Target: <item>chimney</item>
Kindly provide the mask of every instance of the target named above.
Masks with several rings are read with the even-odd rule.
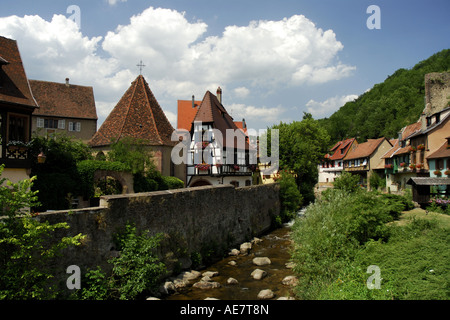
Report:
[[[220,85],[217,90],[217,97],[220,103],[222,103],[222,88],[221,90]]]
[[[195,97],[196,96],[192,95],[192,108],[195,108]]]
[[[422,112],[421,117],[420,115],[421,126],[421,130],[423,131],[427,129],[427,121],[425,112]]]
[[[246,123],[244,118],[242,119],[243,125],[244,130],[246,127]]]
[[[69,78],[66,78],[65,80],[65,84],[68,88],[70,86],[69,83]]]

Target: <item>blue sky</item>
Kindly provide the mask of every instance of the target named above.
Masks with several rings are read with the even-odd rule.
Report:
[[[142,72],[170,121],[176,126],[177,100],[189,100],[193,94],[200,101],[207,90],[214,93],[219,85],[223,90],[223,104],[236,120],[245,119],[250,128],[263,129],[281,121],[288,122],[301,119],[304,112],[311,112],[316,119],[329,116],[347,101],[353,99],[401,68],[409,68],[437,52],[450,47],[450,0],[413,1],[359,0],[302,0],[258,1],[173,0],[155,1],[129,0],[54,1],[2,0],[2,10],[0,14],[0,35],[17,39],[29,78],[61,82],[69,76],[72,83],[93,86],[100,125],[131,83],[140,74],[136,65],[141,59],[146,66]],[[371,14],[365,11],[371,4],[380,7],[381,29],[368,29],[366,23]],[[71,4],[80,8],[80,28],[75,24],[72,12],[66,13]]]

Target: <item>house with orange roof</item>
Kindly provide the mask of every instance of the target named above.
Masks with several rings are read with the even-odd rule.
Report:
[[[318,182],[317,186],[319,189],[319,191],[324,188],[332,187],[333,183],[336,178],[340,176],[343,170],[343,160],[351,148],[358,144],[355,138],[351,138],[337,142],[330,150],[330,152],[326,154],[323,160],[318,167]]]
[[[378,169],[382,156],[393,147],[390,141],[384,137],[376,139],[370,139],[366,142],[355,145],[351,148],[343,160],[344,164],[344,170],[360,177],[360,184],[370,189],[370,177],[374,170]]]
[[[139,75],[124,94],[105,120],[99,129],[88,143],[98,153],[106,153],[110,150],[110,146],[114,143],[126,137],[130,137],[142,141],[149,149],[153,151],[153,158],[157,169],[165,176],[175,176],[181,179],[183,178],[179,173],[171,160],[171,152],[176,142],[172,141],[171,138],[174,129],[156,99],[143,76]]]
[[[82,86],[69,83],[69,79],[67,77],[65,83],[59,83],[46,81],[34,80],[29,81],[33,94],[40,107],[34,111],[32,118],[32,132],[39,136],[50,136],[57,133],[62,133],[86,143],[92,138],[97,129],[97,116],[93,88],[89,86]]]
[[[208,185],[227,184],[231,184],[236,187],[243,186],[248,186],[252,184],[252,177],[253,173],[256,169],[256,150],[249,145],[249,139],[245,132],[243,123],[240,129],[221,103],[222,92],[219,86],[217,92],[217,96],[208,91],[204,95],[203,99],[197,108],[197,112],[192,120],[189,131],[191,140],[187,155],[186,176],[186,185],[190,187]],[[252,158],[255,163],[251,164]],[[180,128],[180,121],[178,125]]]
[[[10,179],[13,183],[21,180],[28,179],[31,167],[31,157],[36,155],[30,155],[28,145],[31,139],[31,121],[33,112],[40,107],[34,97],[24,68],[18,46],[16,40],[11,39],[0,36],[0,164],[6,165],[2,177]]]

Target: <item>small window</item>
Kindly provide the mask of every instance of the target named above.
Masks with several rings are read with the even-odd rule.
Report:
[[[58,120],[58,129],[65,129],[65,121],[64,119],[62,120]]]
[[[81,123],[79,122],[69,122],[69,131],[74,132],[72,131],[80,132],[81,130]]]
[[[44,128],[44,119],[42,118],[37,118],[37,127],[40,128]]]
[[[229,183],[235,187],[235,188],[239,187],[239,182],[237,181],[232,181]]]

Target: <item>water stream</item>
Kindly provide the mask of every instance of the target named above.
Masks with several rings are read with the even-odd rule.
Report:
[[[182,289],[178,289],[178,292],[165,298],[167,300],[202,300],[208,298],[214,298],[222,300],[256,300],[259,292],[265,289],[269,289],[273,291],[276,296],[272,299],[277,299],[281,297],[294,297],[291,287],[282,284],[282,280],[287,276],[294,275],[292,269],[286,267],[286,263],[290,261],[290,255],[291,241],[289,236],[291,224],[286,224],[280,228],[273,231],[268,234],[261,237],[262,241],[253,245],[248,255],[229,256],[218,262],[211,265],[200,272],[211,271],[218,271],[219,274],[210,280],[220,283],[220,288],[204,289],[197,288],[190,286]],[[271,264],[262,266],[255,266],[252,261],[254,257],[267,257],[271,260]],[[256,280],[252,278],[251,273],[256,269],[261,269],[267,272],[266,276],[260,280]],[[237,280],[238,284],[227,284],[227,280],[231,277]],[[235,261],[237,265],[230,265],[229,261]],[[198,279],[193,282],[201,280]]]

